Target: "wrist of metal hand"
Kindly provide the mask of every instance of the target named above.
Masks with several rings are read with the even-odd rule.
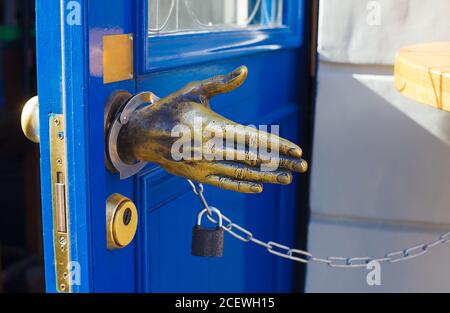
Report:
[[[409,248],[388,253],[383,257],[337,257],[331,256],[324,258],[315,257],[310,252],[299,249],[294,249],[273,241],[266,242],[258,239],[249,231],[241,226],[235,223],[229,218],[221,213],[218,209],[209,205],[204,195],[204,188],[202,184],[196,184],[190,180],[188,181],[192,188],[194,193],[198,196],[207,212],[207,218],[214,224],[218,224],[218,220],[214,219],[213,214],[220,214],[222,218],[222,229],[234,237],[246,243],[251,242],[267,249],[268,252],[279,257],[302,263],[309,263],[313,262],[326,264],[331,267],[340,268],[351,268],[366,267],[371,261],[382,262],[395,263],[415,258],[426,253],[431,249],[443,244],[450,243],[450,232],[444,234],[434,241],[417,245]]]

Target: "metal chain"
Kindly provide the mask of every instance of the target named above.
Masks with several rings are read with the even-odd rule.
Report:
[[[258,239],[251,232],[239,225],[235,223],[229,218],[221,213],[216,207],[209,206],[203,193],[204,189],[202,184],[195,185],[190,179],[188,181],[194,192],[200,199],[202,203],[207,210],[207,217],[214,225],[219,222],[213,218],[213,214],[221,214],[223,223],[221,227],[227,232],[234,237],[245,243],[251,242],[259,246],[266,248],[268,252],[279,257],[302,263],[309,263],[313,262],[325,264],[334,268],[355,268],[366,267],[371,261],[382,262],[395,263],[415,258],[426,253],[431,249],[439,245],[445,244],[450,242],[450,232],[443,234],[436,240],[431,242],[418,245],[402,250],[395,251],[387,254],[383,257],[378,258],[366,257],[337,257],[331,256],[324,258],[315,257],[309,252],[299,249],[294,249],[273,241],[265,242]]]

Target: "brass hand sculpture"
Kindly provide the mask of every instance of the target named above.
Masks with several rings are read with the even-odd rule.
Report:
[[[211,97],[234,90],[246,80],[248,69],[243,66],[226,75],[218,76],[207,80],[191,83],[180,90],[148,106],[136,110],[129,118],[128,122],[121,130],[118,136],[118,153],[121,159],[128,164],[132,164],[138,160],[153,162],[158,164],[172,174],[188,178],[197,182],[213,185],[225,189],[246,193],[260,193],[263,189],[263,183],[290,184],[292,180],[291,171],[302,173],[307,170],[308,164],[301,158],[302,152],[300,147],[275,135],[237,124],[212,111],[208,103]],[[200,133],[200,141],[190,134],[186,143],[193,143],[191,149],[187,144],[180,153],[191,157],[179,159],[173,156],[174,146],[181,137],[173,135],[177,125],[196,132],[195,127],[201,126],[211,131]],[[221,144],[226,139],[212,140],[213,134],[222,134],[224,138],[231,133],[231,128],[235,133],[232,138],[242,138],[242,143],[235,141],[232,146]],[[279,151],[275,157],[265,158],[257,152],[264,147],[270,152]],[[273,170],[266,170],[261,167],[269,162],[278,166]],[[210,158],[213,154],[217,158]]]

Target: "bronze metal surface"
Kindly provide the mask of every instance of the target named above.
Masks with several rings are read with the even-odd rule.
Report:
[[[136,160],[153,162],[158,164],[172,174],[188,178],[197,182],[209,184],[222,188],[245,193],[257,193],[262,192],[264,183],[285,184],[290,184],[292,180],[292,172],[306,172],[307,164],[301,157],[303,152],[299,146],[282,138],[259,131],[249,131],[244,126],[227,119],[211,110],[209,103],[211,97],[231,91],[242,85],[247,76],[247,69],[244,65],[226,75],[217,76],[203,81],[193,82],[181,89],[151,105],[142,107],[130,114],[127,124],[122,127],[118,135],[117,150],[121,160],[130,164],[135,164]],[[225,134],[227,127],[234,126],[245,137],[245,147],[241,147],[235,144],[231,151],[223,148],[212,148],[205,144],[199,147],[194,147],[189,153],[201,152],[205,155],[216,153],[220,153],[224,156],[222,160],[205,158],[174,160],[171,153],[173,145],[177,139],[172,136],[172,131],[176,125],[184,125],[193,130],[195,119],[201,119],[206,124]],[[246,147],[260,148],[263,143],[270,149],[274,147],[279,148],[279,157],[275,160],[279,165],[278,169],[271,171],[265,171],[261,169],[260,165],[268,161],[263,159],[258,155],[252,155]],[[212,138],[202,132],[202,144]]]

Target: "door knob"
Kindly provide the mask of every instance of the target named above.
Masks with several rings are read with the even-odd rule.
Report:
[[[145,92],[133,97],[125,92],[115,93],[108,102],[105,114],[106,144],[106,157],[109,170],[120,172],[121,178],[126,178],[136,173],[148,162],[155,162],[172,174],[222,188],[245,193],[258,193],[262,191],[264,183],[289,184],[292,180],[292,172],[306,172],[308,165],[302,158],[302,151],[299,146],[272,133],[241,125],[222,116],[213,111],[209,104],[210,99],[216,95],[232,91],[244,83],[248,72],[244,65],[226,75],[217,76],[203,81],[193,82],[164,98],[160,99],[151,93]]]
[[[36,96],[26,102],[22,110],[21,117],[21,124],[22,130],[25,136],[31,141],[35,143],[40,143],[39,126],[39,104],[38,97]]]

